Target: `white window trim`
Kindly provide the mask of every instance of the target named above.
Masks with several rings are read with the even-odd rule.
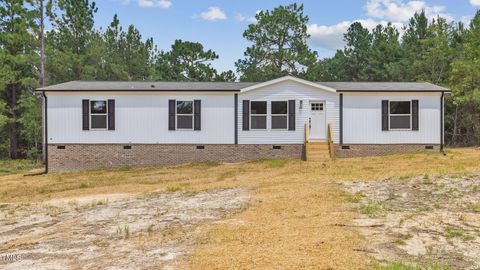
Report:
[[[412,101],[410,100],[389,100],[388,109],[388,116],[389,126],[389,130],[396,131],[412,131],[413,118],[412,117]],[[410,114],[391,114],[390,109],[391,108],[390,103],[392,102],[409,102],[410,104]],[[410,118],[410,128],[407,129],[403,128],[392,128],[391,125],[391,116],[409,116]]]
[[[270,130],[275,131],[284,131],[289,130],[289,102],[284,100],[275,100],[270,102]],[[273,106],[273,102],[286,102],[287,112],[286,114],[273,114],[272,112]],[[273,128],[273,117],[276,116],[286,116],[286,128]]]
[[[175,105],[175,126],[176,130],[185,131],[195,130],[194,129],[194,114],[195,110],[194,105],[195,107],[195,102],[192,100],[176,100]],[[192,102],[192,113],[190,114],[179,114],[178,111],[178,107],[177,102]],[[192,128],[178,128],[178,116],[191,116],[192,118]]]
[[[96,100],[90,100],[89,103],[89,124],[90,130],[99,131],[107,131],[108,129],[109,124],[108,121],[108,100],[98,99]],[[105,115],[106,117],[106,127],[104,128],[93,128],[92,125],[92,116],[96,116],[94,115],[101,115],[101,116]],[[106,105],[106,113],[92,113],[91,110],[91,106],[92,102],[96,102],[99,101],[104,101]]]
[[[249,120],[250,130],[269,130],[268,119],[268,101],[262,100],[254,100],[249,102],[249,110],[250,118]],[[265,102],[266,108],[266,114],[252,114],[252,110],[251,105],[252,107],[252,102]],[[252,117],[255,116],[265,116],[266,120],[266,127],[264,128],[252,128]]]

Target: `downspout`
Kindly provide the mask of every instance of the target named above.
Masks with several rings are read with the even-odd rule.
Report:
[[[42,92],[44,99],[44,105],[45,103],[44,110],[44,117],[45,127],[44,136],[45,154],[45,169],[44,174],[48,173],[48,119],[47,115],[48,109],[47,111],[48,106],[47,97],[44,90]]]
[[[445,155],[446,154],[444,151],[444,92],[441,92],[440,107],[441,112],[440,113],[440,152]]]
[[[339,98],[339,117],[340,115],[339,123],[340,121],[339,126],[340,140],[340,145],[343,145],[343,93],[340,93]]]
[[[238,143],[238,95],[236,92],[234,95],[234,144],[237,145]]]

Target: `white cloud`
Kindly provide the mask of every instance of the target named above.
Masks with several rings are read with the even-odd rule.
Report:
[[[227,19],[227,17],[224,11],[222,11],[219,7],[215,6],[211,6],[213,7],[209,7],[208,11],[207,11],[200,13],[200,18],[211,21],[223,20]]]
[[[257,21],[255,17],[248,17],[243,15],[239,13],[238,12],[235,16],[235,20],[238,22],[245,22],[252,23],[256,23]]]
[[[310,41],[311,44],[320,48],[328,50],[335,50],[343,48],[345,44],[343,37],[350,25],[354,22],[359,22],[365,27],[371,30],[379,24],[385,25],[390,21],[402,35],[402,26],[417,12],[425,11],[426,15],[430,20],[439,16],[444,18],[449,22],[453,21],[452,17],[445,13],[447,7],[441,6],[430,6],[424,1],[385,0],[368,0],[365,6],[368,18],[349,21],[345,21],[332,25],[324,25],[312,24],[308,26],[308,32],[311,36]],[[473,1],[480,2],[480,0],[470,0]]]
[[[480,0],[470,0],[471,5],[476,6],[480,6]]]
[[[368,15],[372,17],[390,21],[400,21],[402,22],[407,21],[417,12],[425,11],[427,17],[431,19],[440,16],[444,18],[448,21],[452,21],[454,19],[449,15],[444,13],[447,7],[443,6],[433,5],[428,5],[425,1],[421,1],[415,0],[416,1],[393,0],[368,0],[368,1],[365,7]],[[480,2],[480,0],[470,0],[475,1]]]
[[[171,7],[172,6],[172,2],[169,0],[137,0],[138,5],[143,8],[158,8],[167,9]],[[128,0],[123,0],[123,2],[127,1]]]
[[[363,19],[365,20],[344,21],[334,25],[323,25],[313,24],[309,25],[307,31],[310,36],[310,43],[320,48],[330,50],[335,50],[343,48],[345,45],[343,38],[343,36],[347,31],[350,26],[353,22],[359,22],[367,29],[371,30],[379,24],[386,25],[389,23],[386,21],[378,21],[371,19]],[[400,32],[403,25],[401,22],[392,23]]]
[[[310,36],[310,42],[315,45],[321,48],[332,50],[340,49],[344,46],[343,35],[351,24],[351,22],[345,21],[339,23],[335,25],[321,25],[313,24],[309,25],[307,31]]]
[[[121,4],[122,5],[126,5],[130,3],[130,0],[114,0],[112,1],[117,2]]]

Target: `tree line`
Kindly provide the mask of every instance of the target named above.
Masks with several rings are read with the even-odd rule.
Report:
[[[220,57],[217,53],[197,42],[176,40],[168,51],[160,50],[156,47],[152,38],[144,38],[133,24],[124,30],[117,15],[113,17],[112,22],[103,29],[95,29],[95,14],[99,11],[94,0],[0,0],[0,157],[18,158],[23,157],[38,158],[42,148],[42,97],[33,90],[38,87],[74,80],[139,81],[264,81],[287,75],[291,75],[314,81],[421,81],[435,83],[452,89],[453,93],[446,96],[446,138],[448,145],[480,145],[480,33],[480,11],[467,26],[457,21],[450,23],[440,17],[430,21],[423,12],[416,13],[402,29],[397,29],[391,24],[377,26],[371,31],[358,22],[353,23],[344,35],[345,47],[337,51],[333,57],[320,59],[317,53],[308,46],[309,35],[307,29],[309,18],[304,13],[303,5],[292,4],[256,13],[256,22],[249,25],[242,36],[252,44],[244,51],[244,57],[235,63],[235,71],[218,72],[211,64]]]

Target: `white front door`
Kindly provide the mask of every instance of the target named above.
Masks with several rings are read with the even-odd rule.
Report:
[[[325,140],[326,138],[326,121],[325,106],[324,102],[318,101],[312,102],[314,101],[310,102],[310,119],[309,117],[310,125],[310,131],[309,138],[315,140]]]

